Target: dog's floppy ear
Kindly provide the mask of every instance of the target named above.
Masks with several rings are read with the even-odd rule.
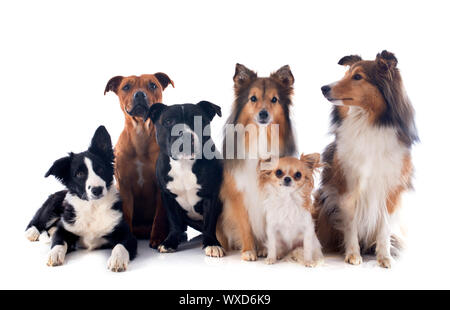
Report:
[[[384,49],[381,53],[377,54],[376,59],[377,66],[381,72],[386,72],[391,70],[395,68],[398,62],[397,59],[394,54],[385,50]]]
[[[286,87],[291,87],[293,84],[295,80],[293,75],[290,69],[289,65],[286,65],[271,74],[270,77],[278,80],[283,85]]]
[[[73,153],[69,153],[69,156],[64,157],[59,159],[55,161],[48,171],[46,172],[45,177],[52,175],[62,183],[66,186],[68,179],[69,181],[70,173],[70,168],[73,155]]]
[[[244,65],[238,63],[236,64],[235,73],[233,79],[236,86],[240,86],[244,85],[253,80],[257,78],[257,74],[253,71],[244,66]]]
[[[114,155],[110,136],[106,128],[102,125],[97,128],[91,141],[90,148],[89,146],[88,151],[101,157],[107,159],[111,163],[114,159]]]
[[[104,96],[107,92],[112,91],[117,94],[118,88],[123,78],[123,76],[115,76],[109,80],[106,86],[104,92]]]
[[[356,55],[348,55],[350,56],[345,56],[340,59],[338,63],[340,65],[346,66],[350,66],[357,62],[361,61],[362,59],[360,56]]]
[[[196,104],[206,113],[207,117],[208,116],[210,122],[213,119],[216,114],[220,117],[222,116],[221,109],[220,107],[210,102],[206,101],[201,101]]]
[[[148,111],[148,115],[153,123],[156,123],[160,117],[162,112],[168,107],[165,104],[161,103],[156,103],[151,105]]]
[[[153,75],[157,78],[163,89],[163,90],[170,84],[173,86],[171,87],[175,87],[173,82],[169,77],[167,74],[160,72],[156,73]]]
[[[302,154],[300,158],[301,161],[305,162],[308,167],[313,170],[317,168],[321,167],[320,160],[320,154],[318,153],[311,153],[313,154],[308,154],[306,155]]]

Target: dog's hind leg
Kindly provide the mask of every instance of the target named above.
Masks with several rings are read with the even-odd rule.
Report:
[[[67,192],[67,190],[63,190],[50,195],[43,205],[39,208],[30,222],[27,226],[25,234],[26,238],[31,241],[35,241],[39,240],[40,235],[43,231],[47,230],[47,231],[56,226],[60,218],[63,211],[63,207],[62,205]]]
[[[155,189],[156,196],[155,202],[156,200],[156,208],[150,237],[149,246],[155,249],[167,238],[169,231],[169,225],[167,217],[166,211],[163,205],[159,188]]]
[[[127,223],[129,226],[131,231],[133,232],[133,223],[134,203],[134,199],[132,191],[121,186],[119,189],[122,202],[122,207],[124,218]]]

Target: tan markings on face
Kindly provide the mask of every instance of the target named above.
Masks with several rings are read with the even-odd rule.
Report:
[[[382,113],[385,108],[385,103],[382,95],[376,86],[372,84],[368,80],[367,70],[373,70],[373,61],[363,61],[351,67],[345,74],[344,77],[333,86],[330,93],[332,98],[338,100],[342,100],[342,103],[346,106],[357,106],[362,108],[368,112],[371,119],[374,119]],[[344,116],[347,112],[345,108],[339,108],[340,115]]]
[[[266,171],[261,171],[261,176],[266,182],[270,182],[275,185],[280,185],[282,180],[287,176],[291,178],[293,183],[296,187],[300,188],[304,185],[312,186],[311,190],[314,185],[313,180],[313,170],[306,165],[303,161],[298,159],[294,157],[280,157],[277,167],[275,169]],[[281,171],[281,174],[278,172]]]
[[[258,125],[257,121],[259,112],[264,109],[269,113],[269,117],[271,120],[267,130],[268,148],[270,148],[271,134],[271,124],[278,124],[279,137],[284,137],[288,129],[286,128],[287,124],[284,113],[283,108],[281,104],[277,86],[275,81],[270,78],[258,78],[251,86],[249,91],[248,100],[240,114],[238,121],[237,122],[246,126],[249,124]],[[279,148],[283,150],[283,139],[279,139]],[[246,133],[246,147],[248,147],[249,141],[249,135]],[[256,101],[251,101],[253,96]],[[276,102],[272,102],[273,99]]]
[[[125,111],[125,109],[129,111],[133,108],[133,98],[134,94],[138,91],[144,92],[147,96],[150,105],[162,101],[162,87],[156,77],[150,74],[146,75],[125,77],[121,82],[118,88],[117,93],[120,99],[121,108]],[[157,88],[152,88],[153,83]]]

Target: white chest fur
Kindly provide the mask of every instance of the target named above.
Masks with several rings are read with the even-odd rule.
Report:
[[[72,224],[68,223],[63,220],[63,224],[65,229],[79,236],[80,236],[80,245],[90,250],[102,246],[107,241],[102,238],[110,233],[111,233],[122,217],[122,213],[116,210],[113,210],[112,207],[119,199],[118,193],[114,186],[111,187],[105,196],[97,200],[89,201],[83,200],[69,193],[66,196],[65,201],[73,207],[75,212],[75,222]]]
[[[182,159],[176,160],[170,159],[170,164],[171,168],[168,174],[173,180],[167,183],[166,187],[173,194],[177,195],[176,200],[181,207],[186,210],[189,217],[196,220],[202,220],[202,215],[198,213],[194,210],[194,206],[202,199],[197,194],[201,187],[197,182],[197,179],[195,175],[192,171],[192,167],[196,160]]]
[[[257,171],[258,159],[247,159],[242,166],[238,167],[232,171],[234,179],[237,189],[243,194],[244,200],[244,204],[248,213],[251,226],[255,237],[261,241],[265,239],[265,214],[260,204],[260,198],[258,184],[258,176]]]
[[[267,185],[264,190],[261,196],[262,208],[265,212],[266,224],[269,232],[278,233],[278,237],[286,244],[289,249],[292,249],[294,245],[302,241],[303,234],[308,230],[314,230],[314,226],[311,214],[303,207],[304,201],[299,191],[294,191],[290,188],[282,187],[275,188],[271,185]]]
[[[353,107],[337,131],[337,157],[344,171],[348,187],[357,191],[350,194],[354,197],[355,211],[355,218],[358,224],[358,233],[362,239],[371,238],[377,229],[380,220],[387,218],[386,201],[387,196],[391,190],[400,184],[404,157],[408,151],[406,147],[399,142],[394,128],[375,126],[368,123],[367,116],[359,109]]]

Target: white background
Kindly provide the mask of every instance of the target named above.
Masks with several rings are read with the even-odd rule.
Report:
[[[313,288],[449,288],[450,231],[448,189],[449,80],[448,7],[445,2],[383,1],[305,1],[272,1],[131,1],[3,1],[0,5],[0,57],[1,143],[0,288],[110,288],[181,289],[246,288],[250,289]],[[103,95],[105,85],[111,76],[166,72],[175,83],[175,88],[168,87],[164,94],[164,103],[171,104],[208,100],[221,106],[224,117],[215,119],[212,126],[216,143],[220,145],[221,129],[233,101],[232,80],[236,61],[265,75],[288,63],[295,77],[295,93],[293,115],[297,130],[299,150],[305,152],[322,151],[331,138],[327,135],[330,105],[321,95],[320,86],[340,78],[345,70],[336,63],[343,56],[357,53],[370,60],[383,49],[395,52],[405,85],[417,113],[416,121],[422,143],[414,147],[413,158],[416,167],[415,192],[406,196],[403,205],[409,229],[409,249],[391,270],[382,270],[371,257],[360,267],[345,265],[342,257],[328,257],[325,266],[309,270],[301,265],[287,262],[267,267],[263,262],[241,262],[237,252],[219,260],[205,257],[197,241],[190,249],[173,254],[158,254],[142,241],[139,254],[126,273],[114,274],[105,269],[109,251],[79,252],[69,255],[64,266],[52,269],[45,265],[48,244],[27,242],[23,234],[25,226],[48,195],[62,187],[56,180],[43,178],[53,161],[69,152],[85,150],[96,127],[104,123],[115,142],[123,128],[123,116],[114,93]]]

